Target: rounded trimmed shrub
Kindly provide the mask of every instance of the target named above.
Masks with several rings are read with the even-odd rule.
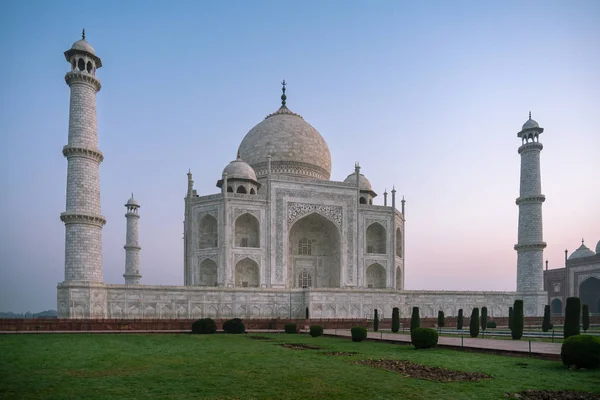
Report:
[[[519,340],[523,337],[524,322],[523,300],[515,300],[513,307],[512,326],[511,335],[513,340]]]
[[[487,321],[486,328],[490,328],[494,329],[497,328],[497,323],[494,321]]]
[[[416,328],[420,327],[420,321],[419,308],[417,307],[413,307],[412,312],[410,324],[410,328],[411,332],[414,328]]]
[[[568,367],[574,365],[578,368],[583,368],[592,369],[600,367],[600,338],[587,335],[573,335],[564,341],[561,348],[561,359],[564,365]]]
[[[457,330],[462,330],[463,328],[464,317],[463,316],[463,309],[459,309],[457,319]]]
[[[580,325],[581,303],[580,299],[577,297],[569,297],[566,302],[564,323],[563,327],[564,331],[564,340],[572,336],[580,334]]]
[[[285,323],[284,329],[285,333],[292,334],[297,333],[297,324],[295,323],[287,323],[286,325]]]
[[[358,326],[351,328],[351,334],[353,343],[354,342],[360,342],[367,338],[367,328]]]
[[[216,323],[213,319],[209,318],[202,318],[204,319],[199,319],[195,321],[192,325],[192,334],[212,334],[217,331],[217,327]]]
[[[441,310],[439,310],[438,313],[437,321],[438,327],[443,328],[445,324],[445,316],[443,311]]]
[[[394,307],[392,311],[392,318],[391,329],[393,333],[397,333],[399,331],[400,325],[399,309],[398,307]]]
[[[470,336],[474,338],[478,336],[480,327],[479,308],[473,308],[472,313],[470,319]]]
[[[323,335],[323,326],[321,325],[311,325],[310,328],[309,334],[313,337],[317,337]]]
[[[488,318],[487,311],[487,306],[486,308],[485,306],[481,308],[481,313],[480,322],[481,330],[483,330],[484,331],[487,327]]]
[[[436,346],[438,342],[438,334],[436,330],[429,328],[414,328],[411,332],[411,341],[413,345],[416,349],[424,349],[431,348]]]
[[[245,332],[245,326],[240,318],[234,318],[229,320],[228,320],[223,323],[223,328],[224,332],[234,334],[240,334]]]

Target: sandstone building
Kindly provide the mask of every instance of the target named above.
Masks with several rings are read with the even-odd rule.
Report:
[[[518,241],[517,292],[408,291],[404,289],[405,263],[405,200],[398,201],[395,190],[384,194],[384,206],[372,204],[376,193],[358,165],[343,181],[331,180],[331,159],[329,149],[321,134],[302,117],[288,109],[284,83],[280,107],[252,128],[241,141],[236,158],[225,167],[216,184],[219,190],[210,195],[199,195],[194,188],[192,173],[188,172],[187,193],[184,203],[184,281],[182,286],[153,286],[140,284],[141,272],[139,260],[140,244],[138,240],[139,204],[132,196],[127,203],[125,284],[104,284],[102,274],[102,228],[106,221],[101,215],[99,166],[104,157],[99,149],[96,116],[96,95],[101,86],[95,72],[103,64],[84,36],[64,53],[71,67],[65,78],[71,90],[68,143],[62,150],[68,162],[66,211],[60,216],[65,225],[65,280],[58,285],[58,313],[63,318],[196,318],[200,317],[283,318],[303,318],[307,308],[312,318],[370,318],[376,308],[384,318],[391,316],[393,307],[399,307],[403,316],[409,315],[412,306],[420,306],[422,316],[434,316],[441,309],[449,316],[455,315],[461,307],[467,315],[473,307],[487,306],[491,316],[505,316],[516,298],[524,300],[526,315],[541,315],[548,298],[543,286],[542,206],[539,135],[544,131],[530,117],[518,135],[523,140],[519,151],[522,159]]]

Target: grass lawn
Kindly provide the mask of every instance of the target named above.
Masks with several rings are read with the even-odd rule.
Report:
[[[264,334],[273,340],[250,340],[244,335],[134,334],[0,335],[0,399],[199,399],[343,399],[358,398],[381,399],[504,399],[506,394],[528,389],[568,389],[600,393],[600,371],[567,370],[558,362],[461,352],[440,349],[416,350],[407,345],[370,342],[353,343],[350,339],[327,338],[312,338],[308,335]],[[369,358],[398,359],[463,371],[483,372],[492,376],[491,381],[442,383],[406,377],[399,374],[350,362]],[[321,346],[325,350],[294,350],[281,347],[280,342],[303,343]],[[323,351],[360,352],[357,356],[339,357],[322,355]]]

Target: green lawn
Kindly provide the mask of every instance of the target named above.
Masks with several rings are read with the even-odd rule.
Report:
[[[250,340],[244,335],[132,334],[0,335],[0,399],[194,399],[343,399],[358,398],[381,399],[503,399],[505,394],[527,389],[568,389],[600,392],[600,370],[592,371],[567,370],[558,362],[470,353],[439,349],[416,350],[409,346],[374,342],[353,343],[349,339],[315,338],[305,335],[267,334],[271,341]],[[465,371],[477,371],[489,374],[494,379],[478,382],[441,383],[405,377],[399,374],[349,362],[368,358],[404,359],[418,363]],[[278,346],[282,342],[309,343],[324,347],[328,351],[358,351],[360,355],[349,357],[324,356],[320,350],[292,350]]]

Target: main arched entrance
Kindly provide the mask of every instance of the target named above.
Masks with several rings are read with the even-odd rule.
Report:
[[[330,287],[340,287],[340,231],[334,223],[317,213],[312,213],[296,221],[289,230],[288,241],[288,271],[290,287],[313,287],[317,288]]]
[[[579,290],[579,296],[581,300],[581,304],[587,304],[589,308],[589,313],[599,313],[600,303],[600,280],[594,277],[590,277],[581,283]]]

